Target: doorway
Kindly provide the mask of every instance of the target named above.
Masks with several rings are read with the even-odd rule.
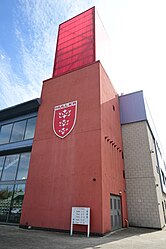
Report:
[[[15,223],[19,223],[21,215],[22,205],[24,196],[25,188],[25,184],[3,184],[5,185],[0,185],[0,222]]]
[[[122,228],[122,220],[121,203],[121,197],[116,195],[110,195],[110,207],[111,223],[111,231],[116,230],[120,228]]]

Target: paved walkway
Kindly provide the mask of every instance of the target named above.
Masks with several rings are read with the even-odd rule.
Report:
[[[0,249],[100,249],[162,249],[166,249],[166,229],[159,231],[148,229],[133,228],[123,229],[114,233],[107,235],[103,237],[92,237],[88,238],[82,235],[73,235],[72,237],[67,234],[52,232],[33,230],[20,229],[19,227],[13,226],[0,225]]]

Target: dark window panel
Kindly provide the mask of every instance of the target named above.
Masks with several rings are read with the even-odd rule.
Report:
[[[0,144],[3,144],[8,143],[10,138],[12,127],[13,124],[6,124],[8,125],[4,125],[0,127]]]
[[[30,157],[30,153],[22,153],[20,158],[18,170],[17,176],[17,180],[22,180],[27,179],[27,177],[29,166]]]
[[[19,154],[14,154],[16,155],[10,155],[6,156],[5,164],[4,167],[1,180],[4,181],[11,180],[15,180],[16,174],[19,158]]]
[[[27,127],[26,128],[24,140],[28,139],[32,139],[34,136],[35,129],[36,125],[36,117],[30,119],[28,119],[27,123]]]
[[[24,121],[21,121],[14,123],[13,127],[12,134],[10,142],[22,141],[24,136],[26,123],[26,120],[22,120]]]

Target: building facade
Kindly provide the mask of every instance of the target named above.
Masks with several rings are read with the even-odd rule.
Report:
[[[30,158],[33,141],[34,134],[36,123],[37,113],[39,105],[39,99],[36,99],[0,111],[0,222],[9,223],[19,223],[20,221],[22,207],[23,197],[24,199],[25,188],[28,172]]]
[[[0,222],[7,223],[18,223],[22,227],[30,227],[66,231],[70,230],[72,207],[90,207],[90,231],[94,234],[103,234],[116,229],[130,225],[135,226],[162,228],[165,223],[164,217],[165,213],[166,179],[165,165],[154,134],[147,118],[142,92],[134,93],[130,95],[118,96],[109,78],[108,49],[109,40],[94,7],[63,23],[59,27],[56,52],[52,78],[44,81],[40,100],[36,99],[0,111]],[[86,226],[74,225],[74,230],[81,232],[86,232]],[[135,105],[140,107],[133,109],[133,99],[136,99]]]
[[[162,157],[161,151],[158,142],[158,138],[153,125],[148,107],[142,91],[137,92],[125,95],[119,97],[120,103],[121,117],[122,131],[124,155],[125,168],[126,186],[129,221],[130,225],[135,226],[157,228],[163,228],[166,222],[166,167],[164,159]]]

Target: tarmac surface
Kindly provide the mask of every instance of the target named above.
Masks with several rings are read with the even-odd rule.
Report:
[[[16,226],[0,225],[0,249],[100,249],[162,249],[166,249],[166,228],[160,231],[156,230],[139,228],[134,228],[130,227],[127,229],[123,229],[107,235],[103,237],[90,237],[88,238],[84,235],[78,235],[74,234],[73,237],[66,233],[61,233],[45,231],[28,229],[22,229]]]

